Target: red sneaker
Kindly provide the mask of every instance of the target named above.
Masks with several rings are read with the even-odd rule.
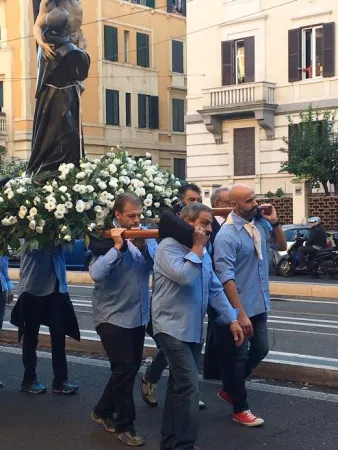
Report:
[[[254,427],[259,426],[264,424],[264,420],[253,415],[250,410],[247,410],[233,415],[233,421],[234,421],[248,427]]]
[[[230,395],[228,394],[222,389],[217,394],[218,397],[224,402],[230,406],[234,406],[233,401]]]

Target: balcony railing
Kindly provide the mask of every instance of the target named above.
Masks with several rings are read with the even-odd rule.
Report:
[[[256,104],[264,104],[262,103],[274,104],[274,89],[275,85],[272,83],[260,82],[258,83],[254,83],[238,85],[226,86],[219,88],[204,90],[204,109],[215,108],[227,108],[225,107],[233,108],[234,106]]]
[[[7,134],[6,117],[5,115],[1,115],[0,113],[0,134],[6,135]]]

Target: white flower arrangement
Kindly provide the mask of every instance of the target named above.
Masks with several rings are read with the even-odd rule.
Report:
[[[171,203],[176,197],[180,183],[169,171],[161,171],[159,166],[151,163],[151,154],[147,153],[145,158],[139,158],[136,162],[125,150],[118,148],[93,161],[86,158],[80,161],[80,167],[75,167],[72,163],[59,166],[59,175],[54,179],[46,181],[45,184],[35,183],[33,179],[25,177],[10,180],[0,194],[0,254],[7,253],[9,247],[20,248],[20,238],[25,240],[25,248],[34,249],[48,248],[57,245],[68,245],[75,239],[82,238],[99,228],[112,228],[114,200],[119,193],[131,192],[140,197],[143,203],[142,219],[158,218],[163,210],[171,207]]]

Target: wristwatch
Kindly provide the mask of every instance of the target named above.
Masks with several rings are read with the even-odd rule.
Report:
[[[276,222],[272,224],[271,223],[272,228],[276,228],[276,227],[280,226],[280,223],[278,219],[277,222]]]

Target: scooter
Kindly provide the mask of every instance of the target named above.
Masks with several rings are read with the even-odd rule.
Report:
[[[318,278],[322,275],[328,275],[334,278],[338,276],[338,249],[334,248],[326,248],[319,250],[315,254],[307,256],[306,261],[306,270],[300,272],[298,269],[300,265],[299,249],[304,245],[305,238],[301,236],[297,236],[294,242],[288,250],[287,255],[283,256],[277,266],[277,273],[283,277],[287,277],[298,274],[311,274],[313,277]]]

